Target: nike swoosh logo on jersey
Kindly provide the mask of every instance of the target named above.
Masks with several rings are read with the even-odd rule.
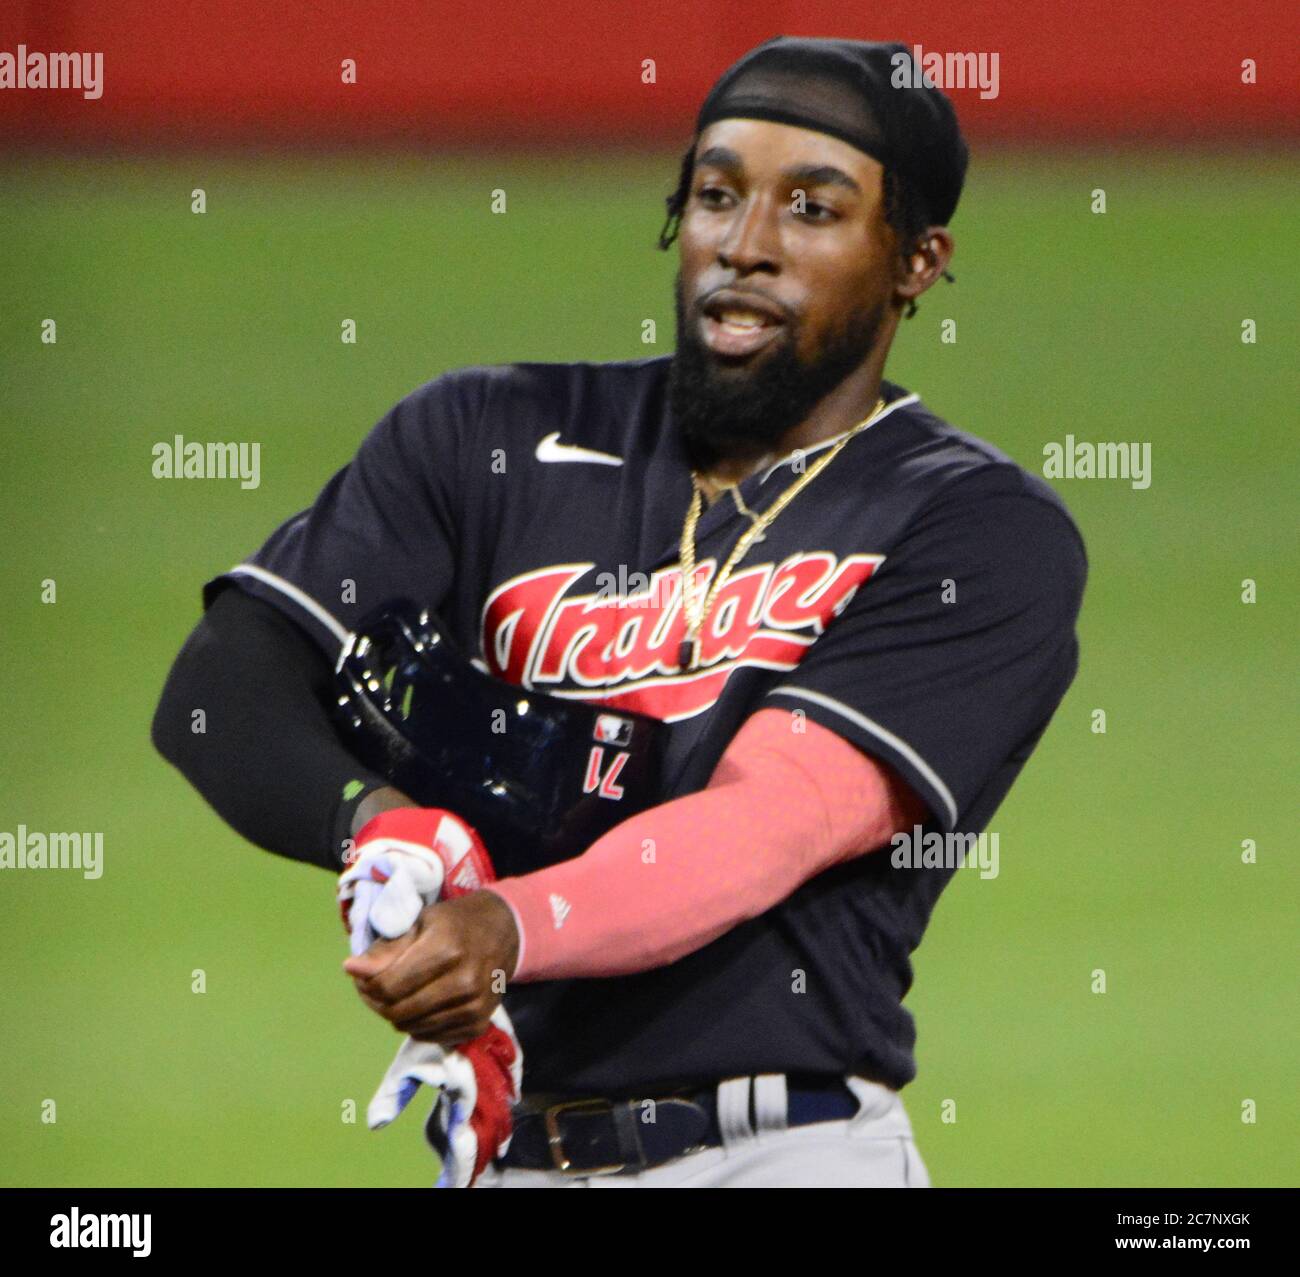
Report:
[[[621,466],[623,462],[622,458],[576,445],[559,444],[559,432],[555,431],[543,438],[537,445],[536,456],[540,462],[585,462],[599,464]]]

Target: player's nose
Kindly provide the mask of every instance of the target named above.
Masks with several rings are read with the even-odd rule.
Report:
[[[780,269],[780,250],[775,211],[768,200],[752,198],[738,205],[718,245],[717,254],[719,263],[743,275],[762,268],[774,272]]]

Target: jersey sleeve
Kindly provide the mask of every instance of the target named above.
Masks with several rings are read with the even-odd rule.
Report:
[[[461,442],[477,421],[478,396],[468,368],[439,377],[400,401],[370,431],[352,461],[329,480],[311,507],[280,525],[254,556],[204,585],[205,607],[224,588],[232,584],[276,606],[300,624],[333,660],[362,615],[397,597],[438,608],[452,587],[456,559],[457,493],[460,488]]]
[[[768,694],[767,703],[799,710],[895,768],[927,804],[937,824],[950,832],[1008,758],[1037,739],[1074,677],[1078,654],[1075,626],[1087,572],[1085,551],[1073,523],[1048,489],[1037,493],[1029,477],[1013,466],[988,467],[947,485],[922,511],[908,533],[816,641],[799,665]]]

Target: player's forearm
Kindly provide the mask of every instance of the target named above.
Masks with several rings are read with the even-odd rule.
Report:
[[[185,644],[170,673],[153,722],[153,742],[236,832],[267,850],[338,871],[345,840],[352,834],[357,807],[386,785],[382,779],[359,767],[337,739],[324,705],[332,682],[330,665],[304,634],[267,604],[231,588],[219,596]]]
[[[791,734],[788,713],[767,709],[749,721],[725,754],[707,788],[624,821],[577,859],[492,886],[512,907],[522,937],[516,981],[624,975],[671,963],[775,905],[808,879],[832,865],[880,845],[924,815],[921,806],[896,777],[843,740],[812,723],[798,738]]]

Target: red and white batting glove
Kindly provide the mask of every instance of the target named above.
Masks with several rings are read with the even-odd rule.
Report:
[[[452,1051],[407,1038],[367,1107],[367,1123],[371,1130],[386,1126],[401,1114],[423,1084],[435,1091],[435,1102],[425,1126],[426,1138],[441,1159],[441,1173],[435,1187],[471,1187],[493,1158],[505,1152],[512,1133],[511,1108],[519,1098],[522,1078],[522,1054],[506,1011],[500,1005],[493,1014],[491,1026],[483,1035]]]
[[[522,1051],[505,1008],[498,1005],[489,1028],[477,1038],[459,1048],[459,1054],[469,1062],[475,1074],[476,1094],[468,1114],[451,1112],[445,1127],[442,1123],[443,1106],[436,1108],[426,1127],[426,1135],[442,1158],[443,1170],[438,1185],[472,1186],[490,1162],[506,1152],[512,1133],[512,1107],[520,1100],[522,1081]],[[469,1135],[458,1137],[458,1122],[464,1122]]]
[[[438,808],[403,807],[383,812],[367,823],[357,835],[352,864],[339,878],[338,899],[344,924],[350,932],[352,955],[364,954],[378,938],[394,939],[410,930],[425,906],[474,890],[495,877],[487,852],[474,829],[452,813]]]
[[[505,1008],[498,1006],[486,1033],[453,1051],[407,1038],[367,1108],[368,1127],[375,1130],[397,1119],[423,1083],[438,1096],[426,1125],[426,1136],[443,1163],[437,1187],[470,1187],[494,1157],[506,1151],[512,1131],[511,1108],[521,1095],[523,1054]],[[452,813],[434,808],[397,808],[378,815],[358,833],[353,864],[339,877],[338,899],[353,954],[362,954],[379,938],[393,939],[411,929],[424,906],[468,894],[496,878],[488,853],[474,829]]]

